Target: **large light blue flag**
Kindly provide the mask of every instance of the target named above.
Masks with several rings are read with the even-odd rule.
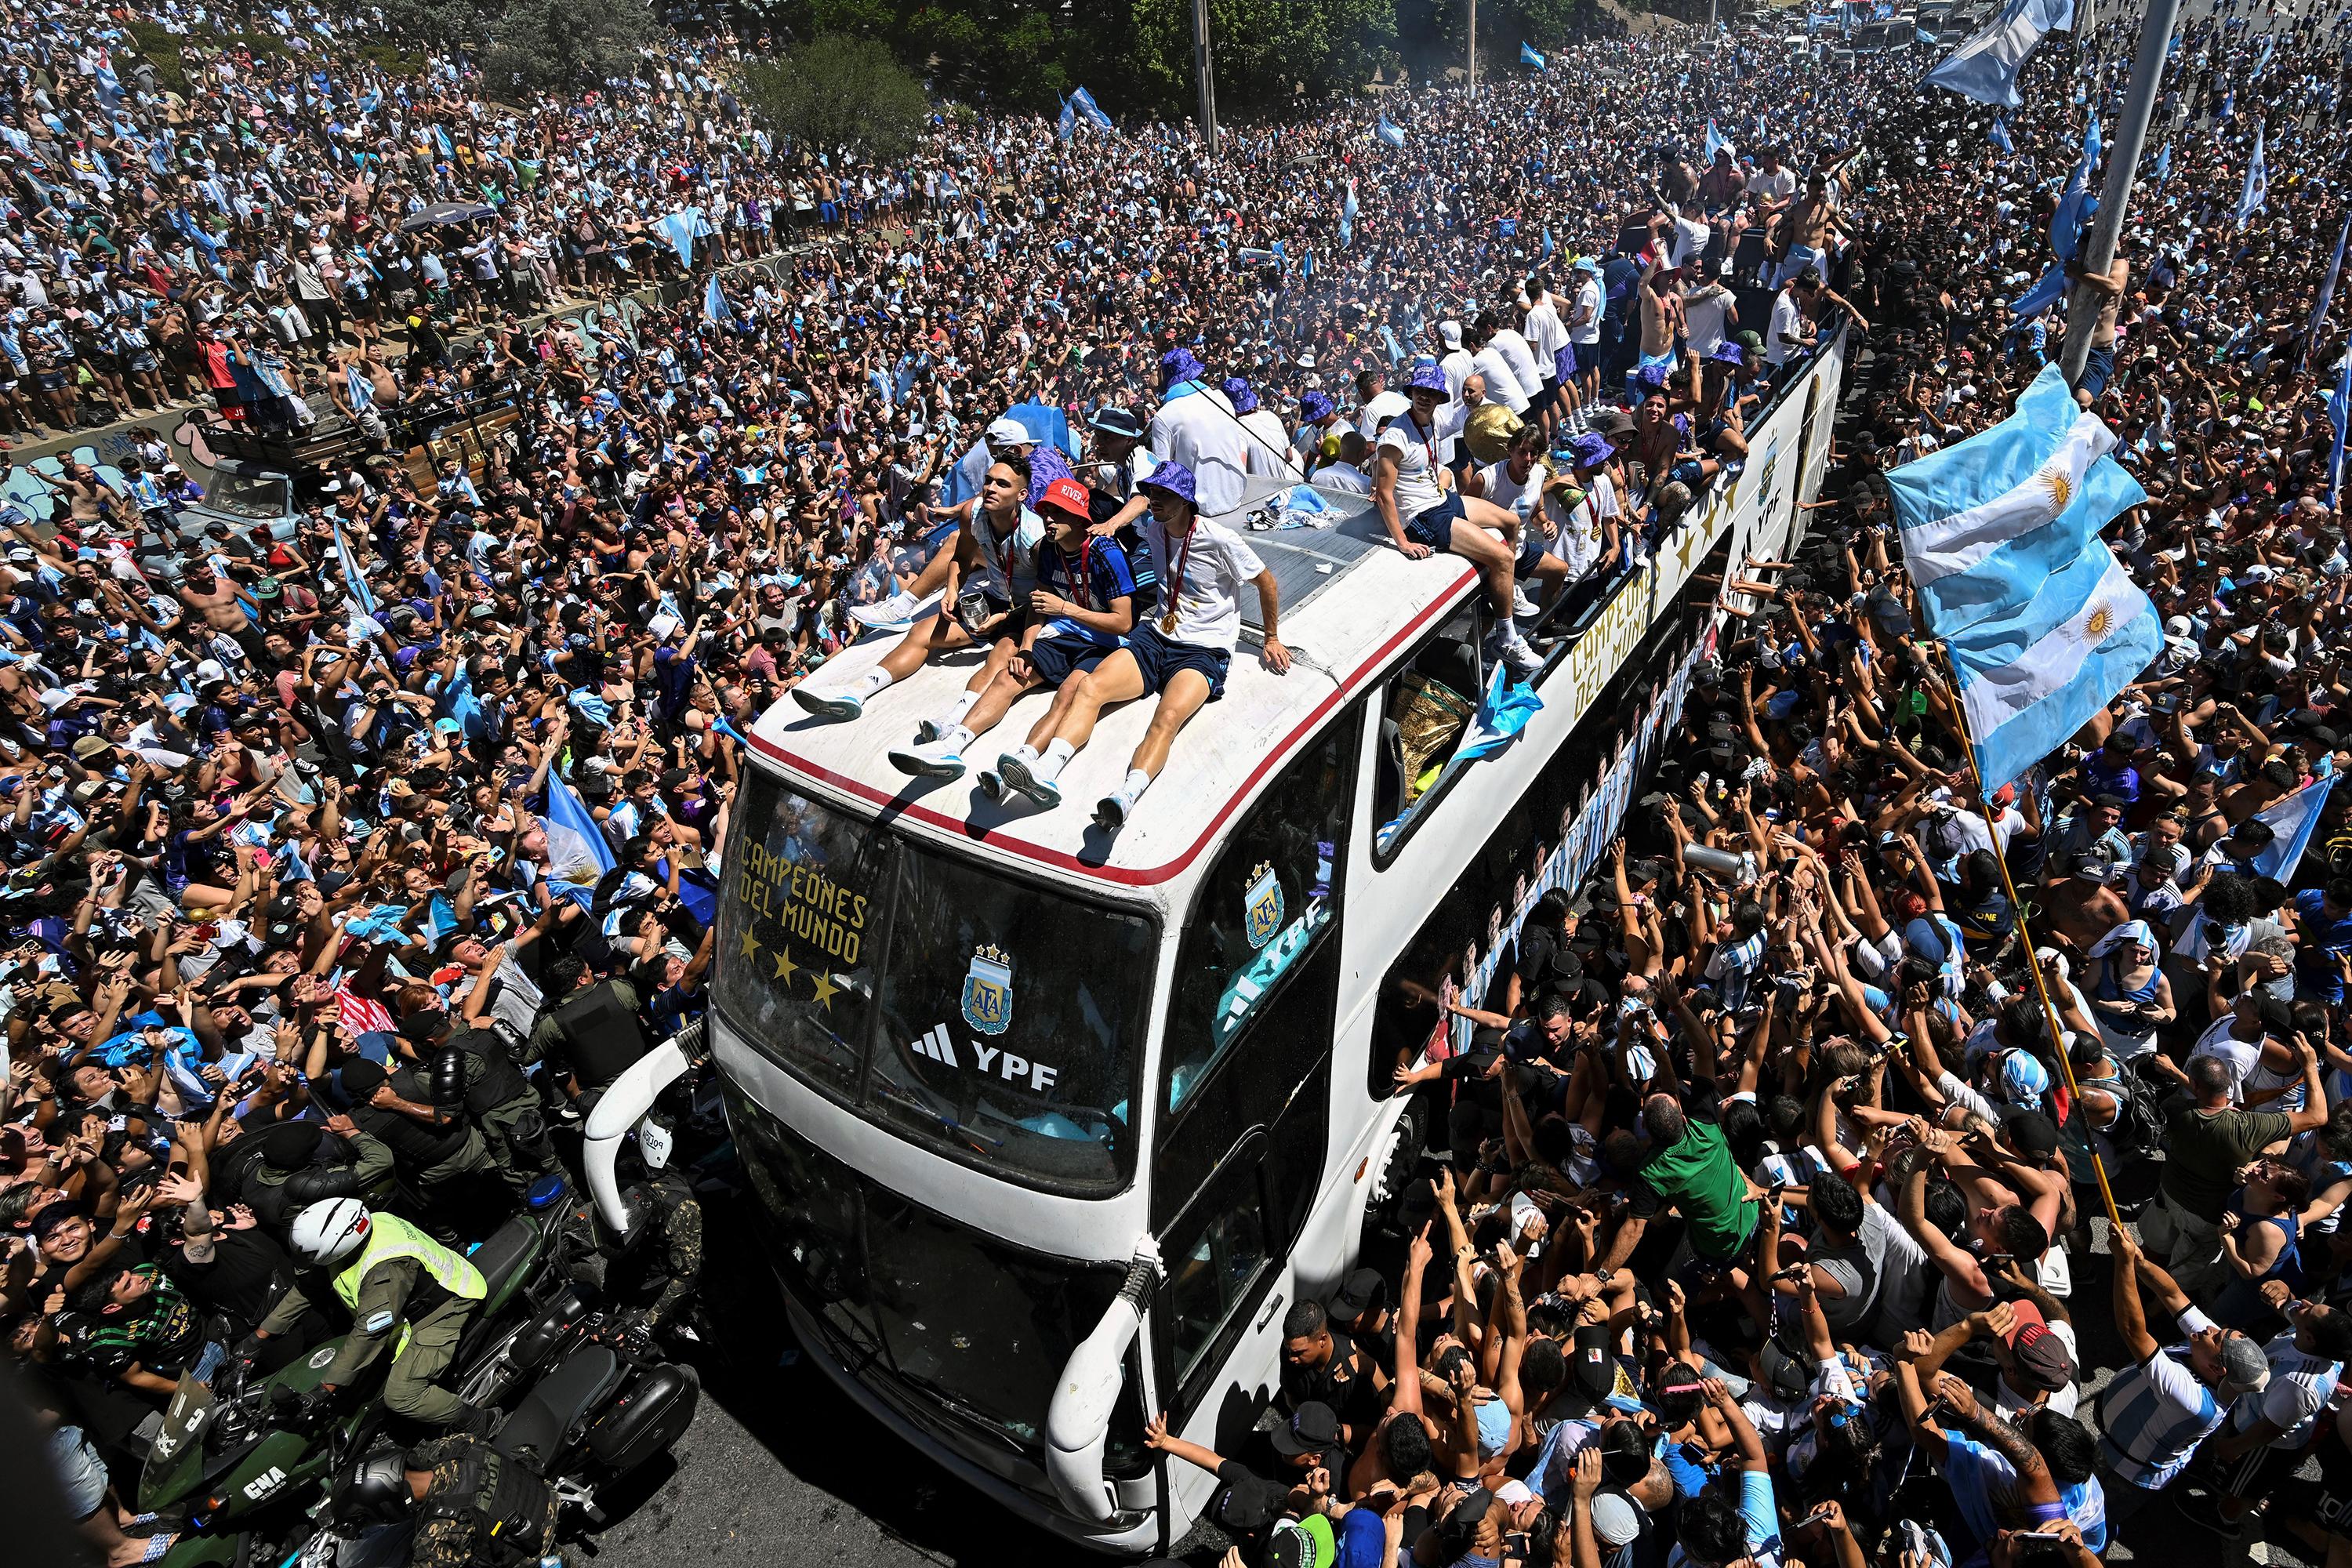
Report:
[[[2259,80],[2266,70],[2271,61],[2275,47],[2276,37],[2275,32],[2264,34],[2260,53],[2252,69],[2252,79]]]
[[[592,890],[603,875],[616,864],[609,844],[583,800],[568,783],[550,773],[547,808],[539,817],[547,840],[547,863],[550,880],[574,889]]]
[[[2057,748],[2153,660],[2162,647],[2162,633],[2151,604],[2098,534],[2121,511],[2146,500],[2138,485],[2109,456],[2115,437],[2096,417],[2079,410],[2058,366],[2037,376],[2011,417],[1979,435],[1887,472],[1906,565],[1918,588],[1928,631],[1944,641],[1958,679],[1982,786],[1996,791]]]
[[[2015,85],[2023,62],[2049,31],[2073,27],[2074,0],[2009,0],[2000,14],[1981,31],[1966,41],[1926,75],[1926,84],[1939,86],[1973,100],[2012,109],[2022,105]]]
[[[2087,121],[2082,154],[2055,205],[2051,229],[2051,242],[2054,257],[2063,263],[2073,259],[2078,247],[2084,225],[2095,204],[2089,191],[2102,148],[2099,123],[2095,113]]]
[[[2352,428],[2352,349],[2348,349],[2340,366],[2337,385],[2327,400],[2334,439],[2328,465],[2328,504],[2332,510],[2337,504],[2346,458],[2347,428]]]
[[[737,324],[737,315],[720,286],[718,279],[714,274],[707,282],[703,304],[705,318],[714,324],[731,326]]]
[[[1353,224],[1360,207],[1355,182],[1351,180],[1348,184],[1342,204],[1339,228],[1340,242],[1344,246],[1352,245]]]
[[[2298,370],[2307,363],[2312,348],[2315,344],[2332,304],[2332,300],[2344,261],[2347,238],[2352,238],[2352,212],[2348,212],[2339,231],[2339,238],[2329,270],[2322,285],[2305,331],[2304,346],[2298,361]]]
[[[360,568],[343,532],[339,513],[331,510],[329,515],[338,560],[345,578],[346,590],[354,605],[367,616],[374,618],[376,611],[376,600],[365,575]]]
[[[1718,151],[1728,152],[1732,150],[1731,144],[1719,134],[1714,121],[1710,118],[1706,124],[1704,155],[1706,162],[1711,165]]]
[[[2014,154],[2015,150],[2013,142],[2002,118],[1996,115],[1989,132],[1989,141],[2005,154]]]
[[[682,266],[692,267],[694,239],[709,232],[707,225],[702,224],[700,208],[689,206],[676,210],[658,220],[655,226],[657,232],[675,250]]]
[[[1541,73],[1547,69],[1547,56],[1534,49],[1531,45],[1523,40],[1519,48],[1519,62]]]
[[[1107,132],[1113,130],[1113,121],[1100,107],[1086,87],[1081,86],[1073,90],[1068,102],[1097,130]]]
[[[1057,122],[1057,136],[1060,141],[1068,142],[1073,135],[1076,120],[1076,109],[1069,100],[1064,100]]]
[[[1455,753],[1455,763],[1474,762],[1504,750],[1524,729],[1532,717],[1543,708],[1543,702],[1529,684],[1515,682],[1507,667],[1498,663],[1478,708]]]
[[[2267,180],[2264,154],[2265,128],[2258,123],[2256,139],[2249,163],[2242,194],[2235,214],[2236,222],[2242,226],[2254,212],[2266,205]]]
[[[2168,140],[2159,152],[2154,172],[2154,180],[2159,185],[2168,181],[2171,164],[2172,144]]]
[[[1391,147],[1402,147],[1406,141],[1406,132],[1390,121],[1384,111],[1379,115],[1375,129],[1375,134],[1381,142]]]
[[[2338,775],[2332,773],[2316,778],[2298,790],[2258,812],[2255,818],[2272,828],[2274,841],[2252,859],[2255,872],[2291,886],[2294,873],[2321,818],[2331,790]]]

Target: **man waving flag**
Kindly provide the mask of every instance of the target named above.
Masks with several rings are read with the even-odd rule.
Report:
[[[1928,631],[1944,641],[1955,674],[1982,786],[1990,792],[2014,780],[2064,742],[2155,658],[2164,643],[2153,605],[2098,533],[2109,521],[2147,497],[2112,457],[2115,436],[2097,417],[2079,409],[2061,371],[2053,364],[2036,377],[2009,418],[1979,435],[1887,472],[1906,566],[1917,586]]]

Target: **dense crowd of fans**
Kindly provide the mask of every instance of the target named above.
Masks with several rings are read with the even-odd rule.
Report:
[[[272,1316],[303,1194],[360,1191],[443,1239],[478,1238],[551,1158],[543,1137],[703,1005],[709,886],[755,717],[854,637],[908,618],[947,540],[1037,537],[1035,509],[1101,526],[1173,489],[1160,400],[1203,398],[1246,433],[1244,468],[1354,489],[1395,483],[1397,419],[1431,437],[1424,473],[1518,535],[1518,584],[1549,599],[1628,571],[1745,447],[1740,432],[1816,331],[1852,327],[1851,432],[1796,559],[1739,564],[1720,660],[1701,668],[1658,811],[1587,892],[1540,903],[1464,1053],[1398,1060],[1399,1089],[1429,1101],[1445,1173],[1410,1200],[1410,1255],[1289,1314],[1274,1478],[1152,1429],[1152,1445],[1224,1478],[1216,1516],[1255,1561],[1655,1563],[2035,1566],[2098,1554],[2152,1499],[2232,1535],[2265,1499],[2271,1540],[2315,1559],[2351,1546],[2321,1502],[2352,1494],[2336,1384],[2351,1347],[2336,1209],[2352,1186],[2352,1058],[2336,1036],[2352,963],[2352,866],[2336,856],[2337,802],[2289,871],[2258,815],[2339,767],[2347,555],[2326,471],[2341,330],[2313,315],[2340,222],[2345,22],[2230,5],[2184,24],[2145,170],[2082,390],[2147,491],[2116,543],[2166,618],[2166,654],[2087,735],[1976,815],[1946,685],[1918,639],[1882,472],[1997,421],[2060,342],[2057,312],[2015,317],[2089,113],[2113,119],[2131,26],[2046,44],[1996,146],[1986,111],[1769,34],[1657,35],[1559,53],[1550,74],[1228,135],[1213,158],[1183,131],[944,113],[916,156],[889,168],[778,146],[726,92],[732,38],[698,38],[581,99],[494,106],[462,60],[396,77],[362,56],[373,22],[316,8],[234,14],[283,50],[221,47],[226,14],[173,3],[186,91],[159,80],[105,14],[18,7],[5,21],[0,424],[31,437],[195,398],[265,428],[358,425],[467,390],[519,413],[486,462],[414,472],[395,451],[340,463],[284,528],[182,525],[202,486],[152,441],[120,479],[77,462],[9,517],[0,597],[6,1087],[0,1090],[0,1306],[98,1549],[136,1563],[170,1538],[117,1503],[173,1385]],[[587,332],[540,312],[677,279],[684,299]],[[2257,123],[2267,125],[2268,206],[2233,214]],[[2056,1033],[2013,929],[2012,886],[2032,927]],[[2141,1209],[2108,1226],[2094,1157]],[[442,202],[488,204],[493,216],[412,224]]]

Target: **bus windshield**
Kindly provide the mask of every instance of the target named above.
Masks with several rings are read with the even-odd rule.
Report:
[[[1118,1191],[1134,1169],[1133,1100],[1157,946],[1150,919],[1052,892],[946,855],[795,792],[777,778],[754,771],[736,814],[738,830],[726,852],[716,999],[722,1015],[764,1053],[858,1114],[920,1142],[1029,1184],[1086,1194]]]

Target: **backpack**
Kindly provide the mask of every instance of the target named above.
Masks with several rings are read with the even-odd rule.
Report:
[[[2126,1063],[2119,1085],[2121,1104],[2116,1122],[2106,1137],[2119,1155],[2127,1157],[2150,1153],[2162,1146],[2166,1134],[2166,1120],[2160,1108],[2163,1100],[2173,1086],[2146,1065],[2147,1058],[2143,1058]]]

